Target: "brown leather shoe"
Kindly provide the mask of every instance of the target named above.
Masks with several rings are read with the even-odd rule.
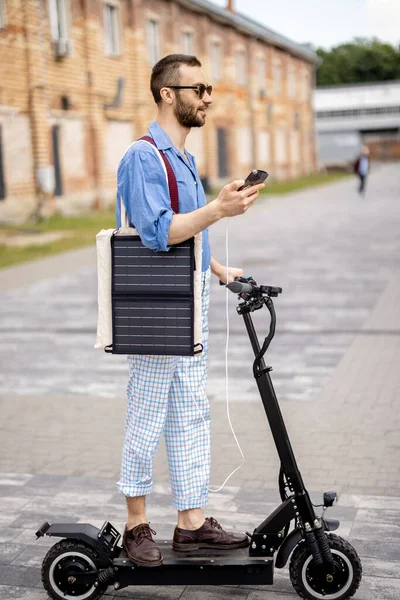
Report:
[[[213,517],[207,518],[204,524],[199,529],[192,531],[186,530],[176,527],[173,540],[173,549],[176,551],[188,551],[200,549],[234,549],[246,547],[250,544],[247,536],[239,535],[224,531],[221,526]]]
[[[148,524],[143,523],[129,530],[125,526],[122,543],[130,561],[137,566],[146,566],[150,567],[162,565],[163,559],[160,549],[151,537],[157,533],[151,529]]]

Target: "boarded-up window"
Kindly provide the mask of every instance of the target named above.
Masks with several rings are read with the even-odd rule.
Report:
[[[261,166],[260,168],[264,169],[264,168],[270,160],[270,136],[269,132],[265,131],[260,131],[258,139],[258,161]]]
[[[31,130],[29,118],[26,114],[20,113],[15,115],[12,119],[7,119],[3,126],[2,138],[3,140],[3,168],[6,174],[6,182],[7,186],[18,185],[31,182],[34,170],[31,141]]]
[[[6,191],[5,178],[3,162],[3,155],[2,128],[0,124],[0,200],[4,199],[6,196]]]
[[[62,169],[66,179],[83,179],[86,175],[85,146],[85,133],[84,124],[81,119],[63,119],[61,128],[62,132],[62,136],[60,140],[61,148]]]
[[[132,124],[130,122],[118,121],[108,121],[107,124],[105,136],[105,169],[109,172],[116,173],[118,168],[119,163],[128,147],[133,143],[134,135]]]
[[[292,130],[290,139],[291,151],[291,162],[297,165],[300,161],[299,140],[299,132],[297,131],[293,131]]]
[[[252,162],[252,143],[251,132],[249,128],[244,127],[238,129],[238,141],[237,148],[238,146],[239,157],[238,155],[240,165],[249,166]]]
[[[287,147],[286,132],[283,127],[276,128],[275,137],[275,162],[279,165],[283,164],[287,162]]]
[[[204,155],[204,137],[203,128],[192,128],[187,138],[186,143],[186,147],[189,152],[195,156],[197,168],[200,170],[205,166]]]

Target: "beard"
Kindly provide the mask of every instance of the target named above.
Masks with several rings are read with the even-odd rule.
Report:
[[[181,126],[189,128],[198,127],[202,127],[205,123],[205,118],[199,113],[199,109],[187,104],[183,102],[178,93],[176,97],[177,102],[174,108],[174,114],[178,121]]]

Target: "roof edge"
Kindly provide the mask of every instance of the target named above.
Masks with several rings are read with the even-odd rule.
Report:
[[[305,45],[295,42],[284,36],[260,24],[248,17],[238,12],[232,12],[225,9],[214,4],[208,0],[175,0],[181,5],[198,12],[209,14],[211,13],[216,20],[225,24],[230,25],[240,30],[244,33],[260,39],[290,52],[290,53],[302,58],[311,63],[318,66],[322,63],[322,59],[315,52]]]
[[[347,83],[327,85],[320,85],[315,88],[315,92],[326,90],[340,89],[344,88],[357,87],[382,86],[395,84],[400,85],[400,79],[396,79],[394,80],[386,80],[366,82],[361,82]]]

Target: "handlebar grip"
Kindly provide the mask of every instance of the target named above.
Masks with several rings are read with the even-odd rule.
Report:
[[[242,282],[235,280],[227,285],[226,287],[231,291],[234,293],[241,294],[241,293],[250,294],[253,292],[253,288],[250,284]]]

